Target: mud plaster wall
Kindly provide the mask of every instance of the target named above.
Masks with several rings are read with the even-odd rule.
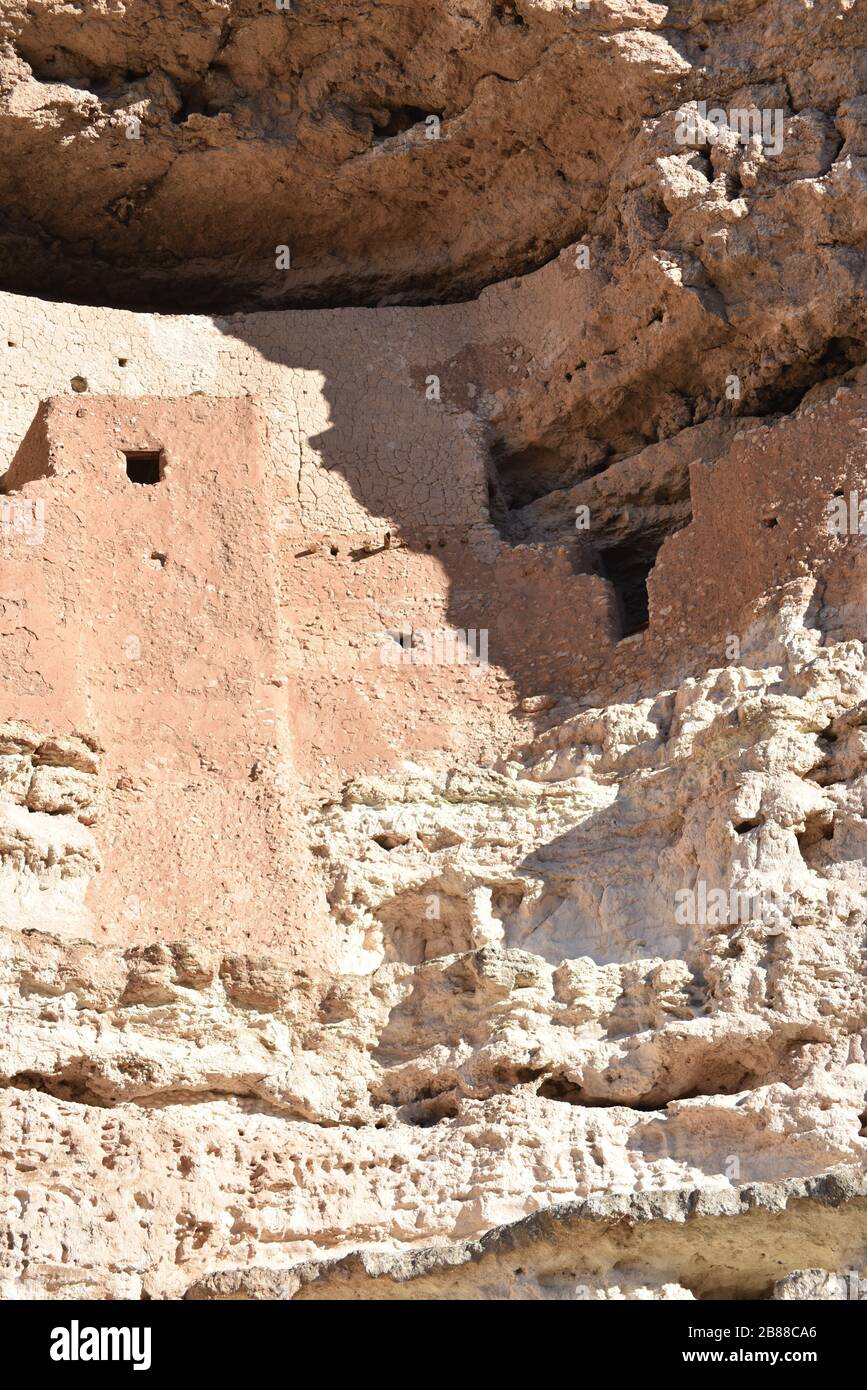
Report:
[[[513,329],[518,320],[528,360],[547,361],[559,320],[582,308],[570,260],[563,258],[516,287],[499,286],[465,307],[262,314],[223,320],[160,317],[1,296],[0,429],[9,488],[25,477],[19,496],[45,503],[46,537],[37,547],[4,533],[3,602],[9,717],[40,719],[48,703],[58,732],[87,732],[106,752],[99,841],[108,865],[88,893],[104,937],[128,940],[181,931],[329,957],[331,922],[303,824],[304,807],[340,795],[345,778],[422,761],[445,764],[465,754],[485,765],[526,725],[519,702],[546,692],[586,701],[629,695],[683,669],[683,654],[704,643],[723,665],[725,637],[746,631],[758,596],[825,559],[831,576],[850,572],[852,552],[821,525],[829,494],[862,478],[865,394],[859,384],[819,389],[797,418],[746,423],[741,434],[704,452],[698,436],[691,468],[694,523],[665,542],[650,580],[651,630],[620,642],[611,588],[593,572],[579,536],[529,545],[506,541],[491,523],[486,418],[515,360]],[[487,630],[491,666],[382,664],[389,631]],[[156,489],[135,487],[122,474],[123,448],[163,448],[167,474]],[[196,865],[216,867],[203,896]],[[440,400],[427,398],[432,373],[441,385]]]

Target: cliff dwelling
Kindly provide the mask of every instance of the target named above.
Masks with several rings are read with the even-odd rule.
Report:
[[[867,495],[867,14],[863,0],[702,4],[465,0],[136,1],[0,3],[0,579],[4,697],[0,712],[1,1158],[7,1195],[0,1286],[5,1300],[296,1300],[826,1301],[867,1275],[867,999],[867,551],[856,498]],[[767,113],[769,142],[732,112]]]

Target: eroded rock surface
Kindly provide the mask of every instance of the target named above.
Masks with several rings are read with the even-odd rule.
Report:
[[[5,4],[0,19],[0,207],[0,615],[5,668],[0,750],[0,1146],[0,1289],[6,1298],[843,1298],[867,1271],[865,922],[867,918],[867,351],[863,5],[494,3],[357,5],[203,3]],[[768,113],[767,139],[713,126],[700,103]]]
[[[28,1229],[27,1258],[12,1253],[7,1276],[30,1295],[223,1293],[217,1270],[285,1270],[294,1258],[435,1245],[432,1269],[462,1264],[457,1241],[564,1202],[593,1198],[599,1221],[619,1194],[663,1193],[641,1218],[657,1228],[707,1210],[713,1227],[740,1223],[735,1192],[860,1166],[866,1069],[863,973],[864,869],[860,856],[867,679],[861,642],[825,642],[805,584],[755,626],[742,666],[716,669],[654,699],[575,714],[514,751],[498,770],[350,786],[343,804],[315,816],[314,841],[328,861],[332,908],[346,940],[341,973],[313,974],[272,957],[225,953],[184,942],[109,949],[45,934],[4,932],[3,989],[9,1026],[1,1049],[11,1229]],[[698,1275],[678,1236],[669,1249],[657,1230],[655,1254],[638,1231],[633,1261],[647,1276],[622,1285],[596,1261],[578,1268],[574,1283],[617,1297],[691,1296],[722,1286],[738,1297],[788,1274],[785,1245],[754,1268]],[[726,906],[701,922],[700,904],[674,908],[679,889],[725,888]],[[549,1287],[534,1259],[531,1284],[480,1296],[592,1296]],[[443,1296],[464,1296],[467,1275],[441,1275]],[[854,1230],[844,1224],[832,1247],[853,1259]],[[669,1197],[688,1192],[708,1205],[667,1211]],[[356,1280],[335,1285],[336,1296],[369,1296]]]

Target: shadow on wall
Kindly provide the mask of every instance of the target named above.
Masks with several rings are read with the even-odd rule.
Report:
[[[418,343],[418,316],[408,309],[406,321],[377,322],[372,309],[368,352],[353,354],[348,332],[360,337],[357,310],[341,335],[340,312],[297,315],[297,331],[285,316],[255,315],[215,321],[219,330],[288,372],[316,374],[327,406],[327,428],[305,428],[301,407],[301,466],[290,460],[300,491],[297,536],[332,538],[322,545],[296,552],[306,562],[372,566],[366,588],[377,584],[375,555],[401,548],[416,555],[435,555],[445,571],[445,623],[461,632],[487,632],[488,662],[508,673],[518,698],[539,694],[568,694],[585,683],[588,669],[601,669],[624,631],[622,602],[594,548],[573,527],[565,536],[539,541],[517,539],[501,525],[497,510],[498,483],[478,416],[443,401],[433,405],[425,394],[424,358],[436,363],[449,350],[440,343]],[[384,594],[398,630],[412,627],[414,611],[431,599],[429,569],[418,568],[420,591]],[[369,545],[357,541],[365,531],[371,535]],[[376,343],[376,358],[369,356],[370,340]],[[341,476],[338,488],[328,474]]]

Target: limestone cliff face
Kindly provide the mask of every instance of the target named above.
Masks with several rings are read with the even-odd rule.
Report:
[[[49,1],[0,13],[0,132],[10,156],[0,177],[0,630],[5,660],[0,732],[0,1153],[3,1224],[0,1291],[5,1298],[833,1298],[849,1271],[867,1272],[867,800],[867,373],[864,7],[500,4],[217,4],[66,7]]]

